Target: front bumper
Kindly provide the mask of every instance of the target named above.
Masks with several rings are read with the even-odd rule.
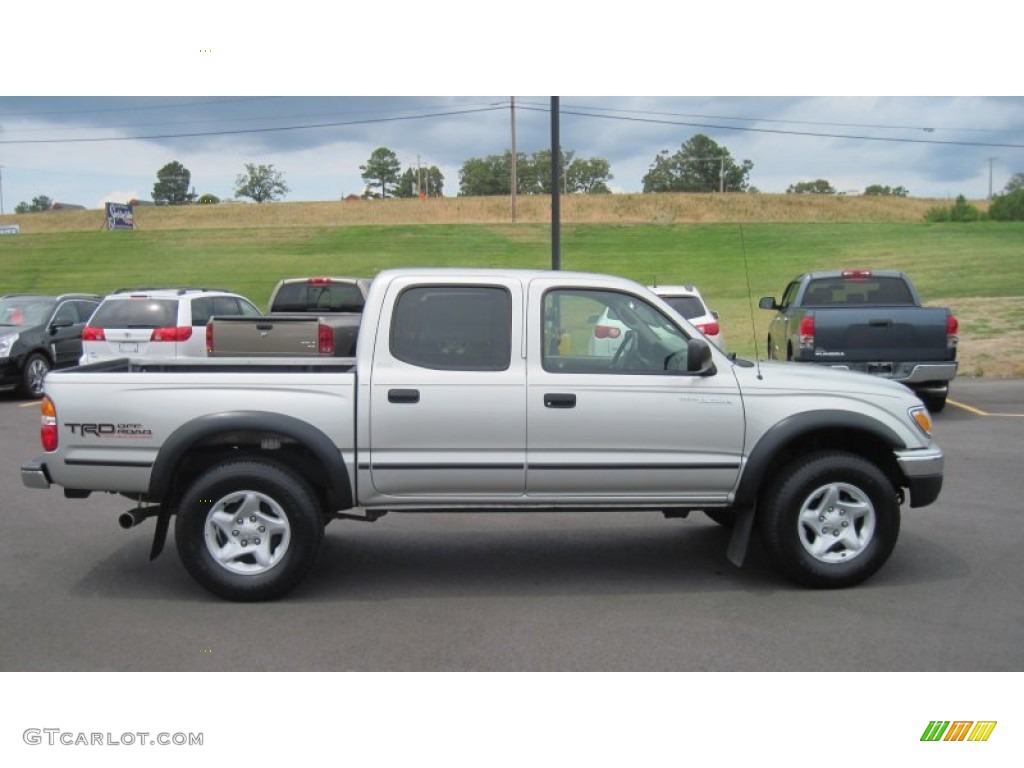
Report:
[[[23,485],[29,488],[42,489],[49,489],[52,482],[49,477],[45,462],[39,459],[35,459],[25,462],[21,467],[21,475]]]
[[[897,452],[897,462],[902,472],[910,492],[910,506],[914,508],[926,506],[934,502],[938,497],[942,487],[944,462],[943,454],[937,446],[922,450]]]

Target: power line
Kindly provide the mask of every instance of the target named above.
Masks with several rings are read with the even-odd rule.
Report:
[[[484,107],[406,116],[401,116],[312,124],[259,128],[181,133],[120,137],[101,137],[58,139],[26,139],[0,140],[0,145],[93,143],[180,138],[188,138],[212,136],[249,134],[303,130],[425,119],[493,111],[506,108],[502,105],[490,105]]]
[[[605,115],[562,109],[560,113],[584,117],[631,122],[672,125],[700,128],[823,138],[830,138],[901,143],[965,146],[992,147],[1024,149],[1024,144],[1018,144],[927,139],[922,139],[829,133],[723,125],[637,117],[626,117],[615,115]],[[543,112],[548,111],[539,107],[523,106],[522,109]]]
[[[6,135],[23,134],[35,134],[53,131],[94,131],[98,129],[115,130],[130,128],[142,128],[156,125],[165,126],[176,126],[199,125],[214,123],[261,122],[276,120],[293,120],[363,114],[384,114],[396,112],[410,112],[443,109],[438,104],[428,106],[409,108],[348,110],[302,114],[294,114],[238,117],[211,117],[201,120],[167,121],[108,125],[101,126],[93,125],[63,126],[56,128],[52,126],[22,129],[5,129]],[[459,105],[459,108],[482,106],[499,106],[492,102],[472,102]],[[4,113],[5,118],[10,113]]]
[[[599,113],[614,113],[694,118],[705,120],[727,120],[802,125],[833,126],[841,127],[920,131],[932,133],[938,130],[954,132],[969,132],[1023,134],[1024,129],[998,129],[951,127],[911,126],[906,125],[853,123],[824,121],[794,120],[775,118],[712,115],[651,110],[638,110],[615,108],[596,107],[581,105],[569,105],[569,109],[580,109],[598,113],[594,116],[603,116]],[[544,105],[537,102],[521,102],[537,107],[539,111],[545,111]]]
[[[156,109],[167,109],[216,104],[274,99],[280,97],[233,97],[181,102],[166,104],[136,104],[130,107],[94,107],[82,109],[22,112],[18,113],[5,112],[3,117],[26,117],[58,115],[68,115],[136,111]]]

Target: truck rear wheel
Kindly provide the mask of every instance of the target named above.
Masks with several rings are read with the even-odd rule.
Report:
[[[223,462],[204,473],[189,487],[178,505],[175,536],[179,556],[189,573],[206,589],[223,598],[239,601],[258,601],[280,597],[298,585],[313,565],[323,536],[324,520],[314,495],[306,482],[292,470],[276,462],[256,458]]]
[[[873,575],[888,559],[896,543],[900,525],[900,514],[896,491],[886,476],[876,465],[857,455],[843,452],[820,452],[796,459],[781,470],[778,479],[764,495],[758,517],[761,536],[771,560],[784,573],[798,583],[815,588],[834,588],[854,585]]]

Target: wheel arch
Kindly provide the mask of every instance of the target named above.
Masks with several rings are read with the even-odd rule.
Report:
[[[152,499],[166,502],[213,462],[225,458],[262,455],[284,463],[304,478],[323,496],[323,502],[336,509],[350,508],[354,502],[349,475],[345,462],[334,442],[323,432],[311,424],[283,414],[255,411],[236,411],[202,416],[183,424],[164,441],[151,471],[148,495]],[[267,449],[268,442],[276,445],[276,449]]]
[[[736,507],[755,506],[767,480],[771,479],[774,472],[797,456],[812,452],[827,450],[841,450],[859,455],[878,465],[896,487],[901,486],[901,475],[892,450],[903,448],[903,443],[895,432],[871,417],[847,411],[826,410],[794,414],[773,427],[759,440],[747,458],[737,491],[735,503]]]

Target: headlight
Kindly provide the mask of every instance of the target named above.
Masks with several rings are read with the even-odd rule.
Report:
[[[930,415],[927,409],[923,405],[910,408],[908,412],[912,420],[923,433],[930,438],[931,437],[932,423]]]
[[[0,336],[0,358],[6,358],[10,356],[11,349],[19,337],[19,333],[12,333]]]

